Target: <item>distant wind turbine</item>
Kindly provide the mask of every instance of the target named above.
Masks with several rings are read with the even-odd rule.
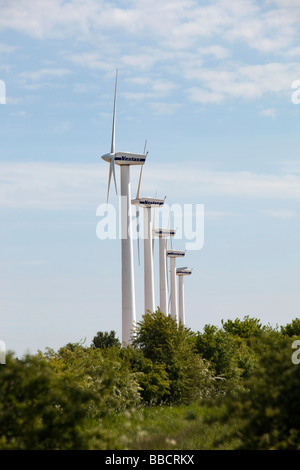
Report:
[[[185,309],[184,290],[184,285],[183,280],[184,276],[190,275],[192,274],[192,270],[187,268],[188,267],[183,267],[181,268],[177,268],[176,273],[178,277],[178,293],[179,313],[179,321],[184,327],[185,325]]]
[[[173,319],[177,321],[178,321],[177,312],[177,297],[176,274],[176,258],[179,257],[184,257],[185,255],[185,251],[176,250],[174,249],[170,249],[172,250],[167,250],[167,255],[170,259],[170,287],[171,301],[170,314]]]
[[[141,167],[140,176],[137,191],[136,198],[131,201],[132,204],[136,206],[137,216],[137,229],[138,251],[139,249],[139,207],[143,207],[144,225],[144,308],[145,312],[150,311],[151,313],[155,311],[155,297],[154,280],[153,257],[152,228],[151,230],[151,208],[162,206],[164,203],[165,199],[146,197],[140,197],[140,191],[143,167]]]
[[[160,296],[160,310],[166,315],[168,315],[168,285],[167,262],[166,254],[167,250],[167,239],[170,237],[175,236],[177,230],[166,228],[155,228],[153,231],[153,235],[159,238],[159,274]]]

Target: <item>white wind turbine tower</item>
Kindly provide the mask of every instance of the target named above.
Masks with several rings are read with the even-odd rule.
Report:
[[[174,249],[170,249],[172,250],[167,250],[167,255],[170,259],[170,281],[171,287],[170,285],[171,305],[170,314],[173,319],[177,321],[178,321],[177,314],[177,296],[176,273],[176,258],[179,257],[184,257],[185,255],[185,251],[176,250]]]
[[[181,268],[177,268],[176,273],[178,277],[178,293],[179,313],[179,321],[184,327],[185,325],[185,311],[184,292],[184,285],[183,280],[184,276],[187,276],[192,274],[192,270],[187,268],[188,267],[183,267]]]
[[[117,189],[115,173],[115,164],[120,166],[121,205],[121,248],[122,280],[122,343],[126,345],[130,343],[133,329],[136,322],[135,293],[134,278],[133,249],[131,219],[131,208],[130,165],[144,165],[146,158],[146,154],[136,154],[129,152],[115,152],[115,125],[116,109],[117,71],[116,75],[114,101],[111,149],[110,153],[103,155],[101,158],[110,164],[109,169],[107,200],[108,200],[111,179],[112,173],[114,178],[115,188],[117,194]]]
[[[153,230],[153,235],[159,237],[159,261],[160,299],[160,310],[166,315],[168,315],[168,287],[167,260],[166,256],[167,246],[167,239],[172,236],[175,236],[177,230],[166,228],[158,228]]]
[[[132,204],[136,206],[137,224],[138,256],[139,254],[139,207],[143,207],[144,225],[144,309],[145,313],[149,310],[151,313],[155,311],[155,294],[154,281],[153,258],[153,245],[152,240],[151,217],[151,208],[162,206],[164,203],[165,199],[152,198],[148,197],[140,197],[140,190],[143,167],[141,167],[140,175],[136,198],[131,201]]]

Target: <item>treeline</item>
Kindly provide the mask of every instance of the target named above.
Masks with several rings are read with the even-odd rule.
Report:
[[[0,449],[117,449],[123,446],[119,432],[113,432],[105,423],[131,410],[154,407],[199,404],[208,407],[219,403],[226,407],[228,417],[236,416],[242,424],[238,429],[240,448],[251,449],[300,449],[300,366],[292,357],[297,357],[293,348],[300,337],[300,318],[284,326],[274,328],[262,325],[258,319],[249,317],[223,322],[221,328],[206,324],[202,332],[194,332],[176,323],[171,317],[167,317],[159,311],[145,315],[137,325],[134,341],[131,346],[122,347],[114,332],[98,332],[89,346],[83,343],[66,345],[57,351],[51,349],[21,358],[15,358],[13,353],[7,353],[6,365],[0,366]]]

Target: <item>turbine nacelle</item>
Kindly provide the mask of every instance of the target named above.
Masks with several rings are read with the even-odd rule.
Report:
[[[153,230],[153,235],[160,237],[166,238],[167,237],[175,236],[176,232],[176,229],[162,228],[158,228]]]
[[[187,268],[188,267],[180,267],[182,268],[177,268],[176,270],[176,274],[179,276],[190,275],[192,274],[192,270]]]
[[[120,165],[144,165],[144,164],[146,160],[147,154],[137,154],[129,152],[116,152],[114,153],[110,153],[106,154],[101,157],[105,161],[110,163],[113,159],[115,164]]]
[[[139,198],[133,199],[131,202],[131,204],[146,207],[155,207],[162,206],[164,203],[165,199],[152,198],[148,197],[141,197]]]
[[[172,249],[171,250],[167,250],[167,251],[166,255],[171,258],[181,257],[185,256],[185,251],[178,250]]]

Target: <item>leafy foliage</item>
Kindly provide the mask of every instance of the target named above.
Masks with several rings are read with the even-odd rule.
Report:
[[[135,377],[140,386],[140,392],[143,402],[149,405],[157,405],[168,401],[170,397],[170,380],[164,364],[154,363],[150,359],[146,358],[142,351],[136,348],[130,347],[122,349],[122,358],[128,362],[130,369],[136,373]]]
[[[239,321],[235,323],[229,323],[223,324],[223,330],[211,325],[205,325],[202,333],[198,332],[195,336],[195,343],[198,353],[207,360],[217,376],[226,379],[225,386],[227,390],[231,389],[240,389],[242,385],[241,379],[247,377],[256,366],[257,360],[255,353],[251,349],[245,338],[251,337],[247,324],[244,329],[244,323]],[[224,389],[224,382],[221,382],[221,385]],[[255,328],[255,335],[257,331]]]
[[[142,321],[138,323],[134,345],[139,348],[147,359],[151,360],[154,364],[164,366],[170,382],[170,392],[168,397],[168,401],[173,403],[186,402],[204,396],[208,393],[210,387],[209,380],[211,377],[209,370],[202,359],[196,352],[191,341],[192,333],[182,325],[177,326],[176,321],[169,316],[165,316],[159,309],[154,313],[146,313],[143,317]]]
[[[58,375],[62,375],[71,382],[75,382],[84,389],[92,391],[97,398],[93,405],[89,402],[89,409],[92,417],[102,417],[111,409],[118,411],[137,405],[140,400],[139,387],[134,375],[123,360],[122,361],[116,351],[112,348],[108,352],[92,347],[86,348],[78,344],[60,348],[58,352],[49,349],[45,356],[52,370]]]
[[[116,336],[116,332],[111,330],[108,334],[108,332],[98,332],[96,336],[93,338],[92,345],[93,347],[103,349],[114,346],[118,348],[122,347],[121,346],[121,343],[117,337]]]
[[[291,362],[291,342],[289,338],[275,331],[272,331],[256,340],[253,344],[259,358],[259,366],[249,378],[247,382],[250,392],[241,396],[235,413],[244,417],[246,424],[242,431],[243,441],[242,448],[249,449],[292,449],[296,450],[300,449],[300,399],[299,395],[300,381],[300,368]]]
[[[21,360],[17,360],[8,354],[6,366],[0,368],[1,381],[0,396],[0,448],[5,449],[81,449],[88,446],[87,434],[83,431],[86,415],[85,407],[89,401],[95,399],[91,390],[82,388],[75,383],[53,373],[47,361],[36,356],[27,356]]]
[[[154,448],[174,448],[237,449],[300,449],[300,366],[292,361],[294,339],[300,339],[300,322],[298,318],[276,330],[262,325],[257,318],[248,318],[224,321],[221,328],[206,324],[202,332],[192,332],[158,310],[144,315],[137,326],[135,340],[131,346],[122,347],[114,332],[98,332],[90,346],[70,343],[56,351],[50,349],[17,360],[11,352],[6,355],[6,365],[0,365],[0,449],[95,449]],[[152,416],[156,423],[149,421]]]
[[[296,318],[290,323],[286,325],[281,327],[281,332],[282,334],[287,335],[291,337],[297,335],[295,336],[300,336],[300,318]]]
[[[259,320],[255,318],[250,318],[249,316],[245,316],[243,320],[241,320],[238,318],[234,320],[229,320],[226,322],[222,321],[222,325],[225,332],[238,336],[241,338],[247,338],[259,335],[262,330],[262,326]]]

